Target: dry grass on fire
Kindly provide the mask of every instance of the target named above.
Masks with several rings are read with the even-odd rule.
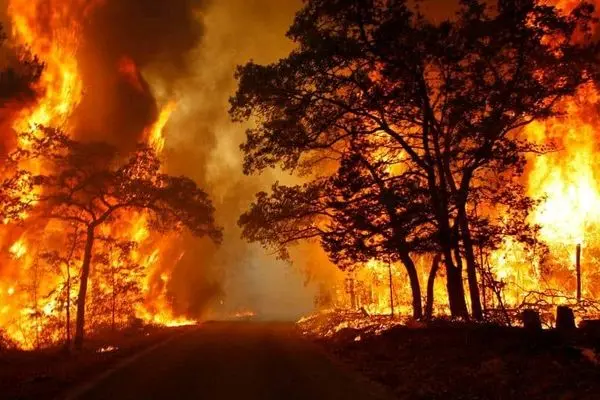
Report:
[[[52,398],[83,383],[127,358],[186,330],[191,328],[185,326],[169,328],[158,326],[145,326],[125,329],[115,332],[108,331],[88,338],[82,351],[69,353],[65,352],[63,347],[56,347],[30,351],[25,351],[14,348],[0,347],[0,399],[5,400],[13,399],[26,400]]]
[[[563,400],[600,399],[600,335],[585,333],[580,330],[567,334],[552,329],[533,334],[521,328],[511,328],[489,325],[456,323],[440,320],[427,324],[409,324],[393,321],[388,317],[366,317],[357,313],[330,312],[304,319],[299,322],[300,329],[319,343],[327,350],[360,372],[392,389],[399,398],[411,400],[438,399],[559,399]]]

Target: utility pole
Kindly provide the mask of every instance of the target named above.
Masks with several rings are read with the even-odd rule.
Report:
[[[355,282],[354,278],[352,274],[348,274],[348,275],[345,281],[346,285],[346,293],[348,293],[350,297],[351,309],[354,310],[357,308],[356,300],[355,287]]]
[[[581,302],[582,292],[582,286],[581,265],[581,244],[577,244],[576,249],[576,264],[577,294],[576,293],[577,302]]]
[[[393,289],[392,270],[391,263],[392,262],[388,261],[389,282],[390,297],[391,317],[392,319],[394,316],[394,306]]]

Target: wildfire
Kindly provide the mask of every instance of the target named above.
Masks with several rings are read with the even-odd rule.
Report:
[[[165,144],[164,129],[170,118],[172,114],[175,110],[177,105],[176,102],[171,101],[160,112],[157,120],[151,128],[147,132],[147,139],[149,144],[154,148],[156,152],[160,153],[163,151]]]
[[[540,227],[537,239],[547,247],[547,254],[540,248],[528,248],[511,237],[504,238],[499,249],[481,256],[479,261],[482,268],[491,272],[498,294],[490,288],[481,290],[486,308],[500,307],[500,302],[508,308],[515,308],[527,303],[532,293],[538,296],[533,303],[552,306],[563,304],[577,306],[582,298],[597,302],[600,298],[600,176],[600,130],[600,116],[598,112],[600,93],[593,84],[579,89],[577,94],[557,105],[564,113],[559,117],[533,123],[524,129],[524,137],[537,144],[553,147],[554,151],[529,155],[525,176],[521,179],[530,197],[540,201],[529,216],[529,222]],[[355,308],[362,307],[372,314],[391,314],[390,286],[393,285],[393,301],[402,314],[410,314],[407,301],[411,295],[402,266],[390,266],[378,260],[371,260],[348,277],[342,297],[353,297],[352,303]],[[415,257],[419,270],[422,289],[427,281],[431,257]],[[547,1],[568,13],[581,2],[576,0]],[[445,289],[436,280],[434,294],[436,305],[445,298]],[[578,249],[582,250],[579,261],[581,273],[579,278],[576,270]],[[578,278],[581,285],[581,294],[577,293]]]
[[[555,150],[544,154],[530,155],[524,180],[528,195],[541,201],[529,216],[529,222],[540,226],[538,240],[548,247],[548,255],[545,260],[541,251],[525,249],[523,245],[509,237],[504,238],[501,247],[483,259],[483,266],[489,268],[501,289],[501,299],[507,308],[519,307],[534,292],[545,305],[575,304],[577,293],[576,259],[577,247],[581,246],[581,273],[582,297],[595,300],[600,298],[600,180],[600,159],[596,156],[600,150],[597,109],[600,97],[595,87],[588,86],[581,89],[577,96],[560,105],[564,110],[564,116],[534,123],[527,127],[524,132],[528,139],[538,144],[555,146]],[[401,266],[391,266],[391,271],[386,263],[371,259],[354,277],[361,287],[355,288],[356,306],[362,306],[371,314],[390,314],[391,308],[389,284],[393,285],[395,307],[399,314],[410,315],[410,291]],[[421,273],[420,280],[425,287],[430,262],[426,256],[417,259]],[[445,297],[445,288],[436,281],[434,294],[437,313],[445,313],[438,305]],[[483,294],[487,307],[499,307],[497,296],[489,288]]]
[[[507,238],[502,248],[492,255],[492,262],[499,278],[514,286],[511,297],[514,302],[520,301],[526,293],[535,290],[559,289],[565,297],[575,297],[576,283],[575,269],[577,245],[582,246],[583,295],[596,299],[600,293],[595,279],[589,279],[599,274],[596,259],[600,244],[600,180],[596,173],[599,169],[597,154],[599,147],[595,112],[599,98],[595,88],[587,87],[581,89],[577,97],[564,104],[566,116],[532,124],[526,129],[529,139],[538,143],[556,145],[556,151],[530,157],[527,184],[529,196],[543,200],[530,216],[531,222],[540,225],[540,240],[548,246],[550,255],[547,261],[550,271],[543,271],[538,258],[533,254],[527,254],[522,247]]]
[[[519,244],[507,238],[500,249],[491,256],[490,263],[498,278],[508,285],[503,292],[508,303],[517,304],[533,291],[554,293],[560,295],[548,300],[552,304],[565,302],[578,296],[576,287],[578,278],[582,287],[582,296],[594,300],[600,297],[598,258],[600,247],[600,178],[597,174],[600,166],[597,155],[600,150],[597,127],[600,121],[597,112],[600,94],[594,84],[580,88],[575,96],[559,105],[564,115],[560,117],[533,123],[526,128],[527,138],[535,143],[555,146],[555,151],[529,157],[526,184],[529,196],[543,200],[530,216],[530,222],[540,226],[539,239],[548,246],[549,256],[543,265],[539,255],[526,250]],[[549,1],[567,13],[581,2],[573,0]],[[580,247],[582,251],[580,263],[581,277],[577,278],[576,265],[578,261],[576,255]]]
[[[584,119],[586,110],[594,109],[598,100],[597,94],[593,88],[589,87],[581,93],[580,98],[567,104],[567,118],[563,120],[553,120],[532,125],[528,130],[531,138],[535,140],[543,140],[558,141],[559,150],[554,153],[543,155],[532,160],[532,169],[529,175],[529,190],[531,195],[546,195],[546,200],[533,215],[534,220],[542,226],[542,234],[547,241],[573,245],[586,243],[586,234],[589,234],[600,219],[600,193],[598,189],[596,172],[599,167],[596,154],[598,150],[595,127]],[[593,237],[588,239],[594,241]]]
[[[23,239],[20,239],[17,241],[11,246],[9,250],[12,255],[16,260],[20,259],[25,255],[27,251],[27,247]]]
[[[78,5],[60,1],[52,1],[44,7],[35,2],[24,0],[10,0],[8,9],[13,25],[13,35],[18,44],[30,49],[32,53],[45,62],[45,68],[36,88],[40,96],[36,105],[22,111],[13,126],[16,132],[27,131],[40,125],[49,126],[64,126],[73,111],[81,100],[83,86],[79,74],[76,53],[79,46],[79,35],[81,30],[80,19],[75,13]],[[40,24],[41,20],[47,20],[47,26]],[[88,4],[84,12],[90,9]]]
[[[11,21],[13,42],[37,57],[45,64],[42,74],[34,88],[38,98],[34,103],[20,111],[11,125],[15,132],[30,132],[36,135],[44,135],[41,126],[60,128],[68,134],[73,134],[72,117],[83,97],[84,83],[80,71],[79,51],[84,25],[88,16],[98,7],[102,6],[103,0],[50,0],[43,3],[25,0],[9,0],[8,11]],[[48,268],[44,263],[42,255],[53,249],[50,239],[72,230],[67,224],[50,223],[39,232],[22,234],[14,227],[16,234],[0,236],[0,240],[4,241],[21,234],[19,240],[3,244],[11,259],[0,268],[0,333],[23,348],[32,348],[64,339],[65,309],[74,306],[77,295],[77,283],[75,277],[79,274],[80,256],[73,252],[74,259],[60,261],[55,268]],[[166,269],[174,268],[174,262],[160,264],[161,253],[170,247],[169,240],[150,232],[146,227],[146,217],[140,213],[132,213],[125,223],[115,224],[102,232],[104,236],[129,240],[135,244],[129,261],[123,262],[108,245],[97,244],[109,257],[107,277],[90,276],[90,295],[99,306],[90,305],[88,325],[123,324],[134,316],[150,323],[171,326],[189,325],[196,321],[174,315],[167,289],[171,276]],[[141,133],[158,154],[165,146],[164,129],[176,107],[176,102],[168,102],[160,111],[156,121]],[[147,91],[142,75],[132,58],[123,56],[116,67],[126,82],[141,91]],[[119,278],[126,285],[139,285],[142,299],[119,299],[115,294],[115,284]],[[113,302],[113,318],[99,309],[107,304],[108,299]],[[128,308],[132,315],[114,314],[116,305]],[[33,161],[27,167],[33,172],[39,171],[44,167]],[[127,263],[133,263],[141,267],[124,273]],[[21,147],[28,148],[27,139],[19,139]],[[69,248],[70,244],[60,243],[61,249]]]

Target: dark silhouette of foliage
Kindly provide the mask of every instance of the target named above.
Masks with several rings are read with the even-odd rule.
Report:
[[[36,93],[33,85],[39,78],[43,70],[44,66],[36,57],[32,56],[23,50],[17,59],[11,60],[0,73],[0,109],[4,108],[9,102],[22,103],[35,97]],[[6,37],[0,25],[0,48],[6,40]]]
[[[396,254],[403,254],[398,237],[409,238],[423,228],[435,224],[435,241],[445,267],[451,315],[468,318],[462,271],[466,268],[473,318],[482,318],[473,230],[490,217],[474,217],[475,202],[482,192],[494,190],[490,170],[510,182],[524,170],[524,152],[540,150],[527,141],[521,131],[532,121],[559,115],[558,102],[595,78],[598,45],[591,42],[592,6],[583,2],[568,15],[559,14],[555,8],[532,0],[498,0],[494,7],[483,0],[464,0],[455,19],[433,24],[402,0],[309,0],[297,16],[287,36],[298,45],[287,57],[271,65],[246,64],[238,69],[239,89],[231,101],[231,117],[240,122],[256,117],[257,127],[249,130],[242,148],[245,154],[244,172],[253,174],[274,166],[319,178],[302,189],[310,192],[323,176],[331,176],[359,197],[364,188],[361,175],[345,174],[348,162],[355,157],[371,160],[378,157],[390,164],[388,181],[361,212],[351,211],[353,204],[340,204],[350,208],[344,222],[354,219],[350,226],[361,226],[366,213],[372,218],[384,208],[390,223],[395,213],[410,220],[412,213],[422,214],[408,223],[392,222],[389,227],[405,231],[395,236]],[[304,218],[306,204],[280,196],[286,189],[281,187],[269,198],[261,193],[252,208],[240,221],[247,239],[279,242],[280,234],[294,236],[290,232],[296,228],[300,234],[314,228]],[[349,240],[340,234],[326,244],[335,257]],[[292,220],[294,204],[300,203],[298,226]],[[284,202],[287,212],[280,216],[276,202]],[[286,217],[284,225],[273,223],[280,217]],[[418,203],[408,211],[403,203]],[[362,251],[358,234],[356,249]],[[526,207],[526,203],[506,200]],[[260,203],[271,205],[261,209]]]

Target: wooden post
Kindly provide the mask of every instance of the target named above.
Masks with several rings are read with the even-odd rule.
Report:
[[[521,313],[521,317],[523,324],[524,328],[529,331],[541,331],[542,329],[541,319],[538,311],[530,309],[526,309]]]
[[[566,306],[558,306],[556,312],[556,329],[565,331],[572,330],[576,328],[574,312],[570,307]]]
[[[393,292],[393,288],[392,271],[391,262],[388,262],[389,280],[390,299],[391,313],[391,318],[395,317],[394,316],[394,305]]]
[[[357,307],[356,302],[355,283],[354,279],[352,276],[350,279],[350,288],[351,306],[354,311]]]
[[[577,290],[577,295],[576,293],[577,301],[580,302],[581,300],[582,295],[581,274],[581,244],[577,244],[576,251],[576,268]]]
[[[350,297],[351,307],[352,310],[355,310],[357,307],[356,300],[355,287],[354,278],[352,275],[348,275],[345,282],[346,284],[346,293],[348,293]]]

